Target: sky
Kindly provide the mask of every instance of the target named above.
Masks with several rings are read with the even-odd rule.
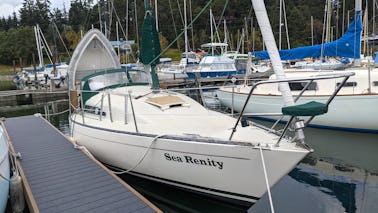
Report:
[[[13,14],[13,12],[16,12],[18,14],[19,9],[22,7],[22,2],[23,4],[24,0],[0,0],[0,17],[6,16],[5,17],[7,18],[8,16]],[[64,9],[63,8],[63,6],[64,4],[67,10],[68,11],[70,4],[70,0],[50,0],[51,4],[51,9],[56,8]]]

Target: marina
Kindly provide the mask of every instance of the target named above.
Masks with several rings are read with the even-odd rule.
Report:
[[[308,128],[306,132],[307,143],[315,150],[305,158],[287,175],[273,187],[271,192],[275,209],[281,212],[307,212],[311,213],[326,212],[374,212],[378,205],[375,201],[378,193],[378,157],[375,153],[378,149],[377,134],[348,132],[342,131]],[[269,202],[267,196],[263,196],[260,200],[250,208],[242,207],[210,199],[196,194],[144,179],[125,174],[118,176],[165,212],[231,212],[240,213],[269,212]],[[50,121],[53,125],[66,135],[70,135],[68,117],[68,112],[51,117]],[[1,116],[9,117],[25,115],[23,111],[10,113],[2,112]],[[59,110],[63,111],[69,106],[64,104]],[[257,121],[269,127],[272,123]],[[35,114],[38,110],[29,110],[30,115]],[[40,107],[39,112],[43,113],[44,107]],[[292,205],[293,199],[298,204]]]
[[[216,2],[217,0],[172,2],[167,0],[143,1],[71,1],[67,9],[52,8],[52,1],[27,1],[15,12],[0,23],[0,143],[0,213],[59,212],[85,212],[252,213],[280,212],[333,213],[368,213],[377,211],[378,183],[378,109],[378,51],[374,64],[372,60],[377,47],[366,36],[375,35],[375,14],[378,4],[373,0],[373,6],[360,0],[351,2],[326,0],[323,11],[323,2],[315,0],[306,4],[297,0],[276,3],[261,0]],[[283,41],[282,28],[287,32]]]

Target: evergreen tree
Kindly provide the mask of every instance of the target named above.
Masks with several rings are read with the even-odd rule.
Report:
[[[35,22],[42,28],[40,29],[48,29],[48,28],[50,24],[50,6],[51,4],[49,0],[36,0],[36,4],[35,2],[36,8],[36,18]]]
[[[4,17],[0,18],[0,32],[2,31],[6,31],[5,30],[6,21]]]
[[[90,1],[75,0],[71,1],[71,6],[69,12],[69,20],[68,22],[69,24],[76,32],[85,27],[87,19],[87,17],[90,12],[90,5],[91,1]]]
[[[16,12],[13,12],[12,17],[13,23],[13,27],[16,28],[19,26],[19,20],[18,20]]]
[[[34,0],[24,0],[22,8],[19,10],[20,16],[20,25],[23,26],[34,26],[35,24],[36,14],[36,10],[34,2]]]
[[[38,23],[40,25],[41,29],[47,29],[49,25],[50,20],[49,17],[50,4],[51,4],[49,0],[24,0],[23,5],[19,12],[20,12],[20,25],[23,26],[34,26]]]

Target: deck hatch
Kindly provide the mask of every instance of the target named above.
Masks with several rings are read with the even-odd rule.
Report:
[[[165,110],[174,107],[185,106],[189,106],[189,104],[179,97],[177,96],[169,95],[167,96],[162,96],[150,98],[149,98],[145,101],[150,104],[159,107],[161,110]]]

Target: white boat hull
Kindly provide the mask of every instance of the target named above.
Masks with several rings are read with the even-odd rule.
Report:
[[[105,163],[123,169],[132,169],[131,173],[145,178],[199,192],[239,201],[254,202],[267,192],[259,147],[244,144],[210,141],[205,142],[200,140],[176,137],[168,136],[158,139],[151,145],[154,139],[154,135],[117,131],[88,125],[72,121],[73,136],[79,145],[85,146],[96,158]],[[270,187],[274,185],[283,175],[288,173],[309,151],[300,149],[294,151],[278,147],[262,148],[268,175]],[[144,155],[143,160],[138,164]]]
[[[1,127],[0,128],[0,178],[0,212],[5,212],[5,211],[7,204],[9,189],[9,184],[8,180],[10,179],[10,167],[8,155],[8,147],[4,133]],[[6,178],[7,180],[3,179]]]
[[[311,121],[310,126],[317,127],[352,131],[369,132],[378,132],[378,112],[377,108],[378,104],[378,94],[371,95],[337,95],[329,107],[328,113],[316,117]],[[246,107],[245,112],[250,113],[281,113],[282,103],[282,97],[274,95],[262,95],[254,94]],[[234,93],[234,98],[232,98],[232,93],[225,91],[218,91],[217,95],[222,104],[230,108],[234,108],[235,111],[240,111],[246,99],[247,94],[241,93]],[[313,100],[325,103],[329,96],[303,96],[298,102],[299,104],[308,102]],[[273,120],[280,118],[278,117],[271,117],[267,116],[262,118]],[[287,117],[282,120],[287,121]],[[232,103],[232,99],[234,99],[234,103]]]

